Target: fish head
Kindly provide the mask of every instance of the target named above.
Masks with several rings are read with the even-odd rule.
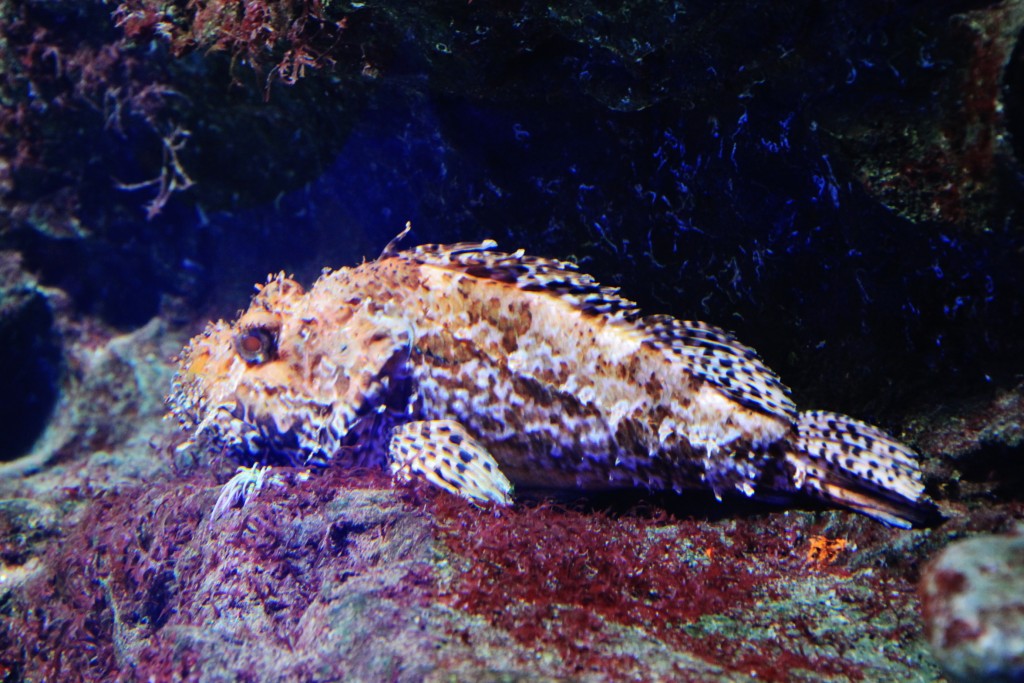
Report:
[[[246,462],[297,463],[331,459],[351,442],[357,427],[394,400],[393,394],[408,360],[412,336],[409,324],[389,305],[343,292],[316,289],[306,292],[299,283],[279,273],[259,288],[248,309],[233,322],[211,322],[204,332],[192,339],[179,356],[178,367],[167,402],[172,414],[196,442],[212,444]]]

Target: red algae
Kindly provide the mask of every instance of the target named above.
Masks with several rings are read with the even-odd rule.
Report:
[[[92,498],[83,517],[44,553],[45,570],[27,583],[22,599],[7,608],[11,610],[0,632],[0,664],[23,675],[20,666],[28,666],[40,680],[56,680],[68,671],[76,671],[86,679],[114,679],[119,670],[114,653],[114,631],[118,622],[126,631],[155,629],[169,617],[175,558],[191,537],[200,514],[196,501],[197,489],[185,483],[117,493],[108,491]]]
[[[667,517],[613,516],[599,512],[585,512],[543,503],[488,514],[456,500],[438,497],[432,510],[441,540],[459,557],[460,572],[441,595],[451,606],[485,617],[492,625],[507,632],[523,645],[556,648],[568,673],[595,672],[622,674],[635,670],[635,659],[606,647],[614,630],[632,626],[734,672],[751,673],[765,680],[785,680],[793,668],[857,681],[863,678],[854,665],[839,658],[801,652],[800,640],[813,639],[811,626],[804,624],[795,638],[784,634],[772,640],[743,641],[734,635],[695,633],[691,627],[705,617],[727,615],[743,622],[745,614],[755,614],[764,602],[785,595],[784,578],[822,573],[843,575],[844,568],[806,563],[806,544],[795,543],[801,531],[766,530],[744,524],[721,526],[698,520],[677,520]]]
[[[129,40],[144,42],[157,36],[167,41],[173,53],[178,56],[194,51],[224,51],[231,54],[234,62],[248,65],[261,74],[266,73],[268,92],[271,81],[293,84],[307,72],[335,62],[329,53],[335,48],[346,25],[346,19],[328,20],[320,0],[291,0],[270,2],[261,0],[252,0],[243,4],[221,0],[206,0],[202,2],[154,2],[150,0],[126,0],[119,5],[115,14],[117,24]]]
[[[398,652],[418,647],[454,668],[503,666],[535,671],[539,661],[551,675],[713,680],[725,674],[755,675],[762,680],[814,679],[870,680],[875,672],[865,661],[858,639],[895,644],[883,657],[912,668],[915,656],[898,645],[919,639],[911,586],[895,571],[874,569],[851,573],[850,562],[870,540],[872,525],[834,515],[823,518],[807,513],[777,514],[713,521],[639,509],[617,512],[527,501],[507,510],[482,509],[423,486],[394,488],[382,471],[353,473],[335,467],[306,477],[293,469],[280,470],[285,486],[270,484],[245,506],[211,523],[207,518],[217,491],[209,474],[99,495],[78,491],[74,505],[88,505],[45,551],[45,567],[6,608],[0,662],[18,681],[26,667],[45,675],[73,665],[89,680],[116,680],[169,672],[178,680],[197,680],[223,664],[217,637],[195,635],[216,624],[241,642],[262,644],[258,650],[232,645],[230,661],[243,672],[328,637],[347,644],[346,634],[361,633],[339,672],[380,644],[365,639],[396,625],[415,623]],[[829,565],[806,560],[813,537],[847,538],[849,547]],[[827,619],[840,610],[869,625],[854,631]],[[499,644],[494,662],[473,653],[490,641]],[[314,660],[288,661],[290,676]],[[430,650],[438,637],[449,643],[443,650]]]
[[[340,563],[357,572],[346,559],[345,531],[331,527],[316,547],[309,546],[306,533],[297,532],[297,520],[333,499],[342,488],[386,486],[383,473],[330,470],[297,486],[267,488],[256,503],[215,530],[205,522],[217,491],[209,474],[96,494],[86,490],[69,491],[69,504],[82,505],[81,513],[56,534],[40,557],[42,569],[29,577],[17,598],[0,605],[0,680],[22,680],[29,672],[39,680],[61,680],[66,671],[76,671],[85,680],[145,680],[152,674],[158,680],[196,680],[200,675],[195,654],[164,641],[161,628],[167,623],[200,625],[219,617],[224,609],[237,609],[240,618],[255,605],[275,630],[259,636],[265,640],[273,635],[285,642],[294,639],[297,620],[317,594],[321,580],[332,574],[331,565]]]

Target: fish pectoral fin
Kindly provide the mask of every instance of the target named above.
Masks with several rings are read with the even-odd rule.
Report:
[[[431,420],[406,423],[394,428],[389,445],[390,469],[393,475],[404,481],[422,478],[447,491],[477,502],[490,502],[510,506],[513,486],[500,469],[494,457],[457,422],[452,420]]]

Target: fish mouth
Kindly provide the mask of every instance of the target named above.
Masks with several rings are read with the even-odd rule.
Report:
[[[293,459],[287,455],[296,452],[298,445],[297,435],[291,430],[281,430],[276,422],[268,415],[255,415],[243,402],[234,401],[220,404],[210,409],[195,429],[194,438],[198,442],[210,444],[243,464],[290,464]]]
[[[348,424],[339,429],[328,424],[323,406],[315,405],[307,408],[319,419],[298,419],[292,411],[260,411],[237,399],[209,409],[205,417],[194,429],[193,440],[213,445],[219,450],[245,464],[280,465],[308,465],[328,461],[349,439]]]

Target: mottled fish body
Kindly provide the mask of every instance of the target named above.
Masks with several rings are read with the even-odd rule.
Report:
[[[308,292],[283,274],[271,276],[236,322],[212,324],[185,348],[168,405],[197,441],[218,446],[246,463],[314,465],[382,465],[402,478],[420,477],[472,499],[508,503],[513,483],[519,487],[594,490],[640,487],[655,490],[701,489],[770,498],[804,493],[855,509],[904,527],[928,509],[914,452],[877,428],[834,413],[796,411],[787,389],[753,351],[722,330],[700,322],[642,315],[635,304],[563,261],[500,252],[488,241],[474,244],[426,245],[400,252],[390,245],[379,260],[324,273]]]

